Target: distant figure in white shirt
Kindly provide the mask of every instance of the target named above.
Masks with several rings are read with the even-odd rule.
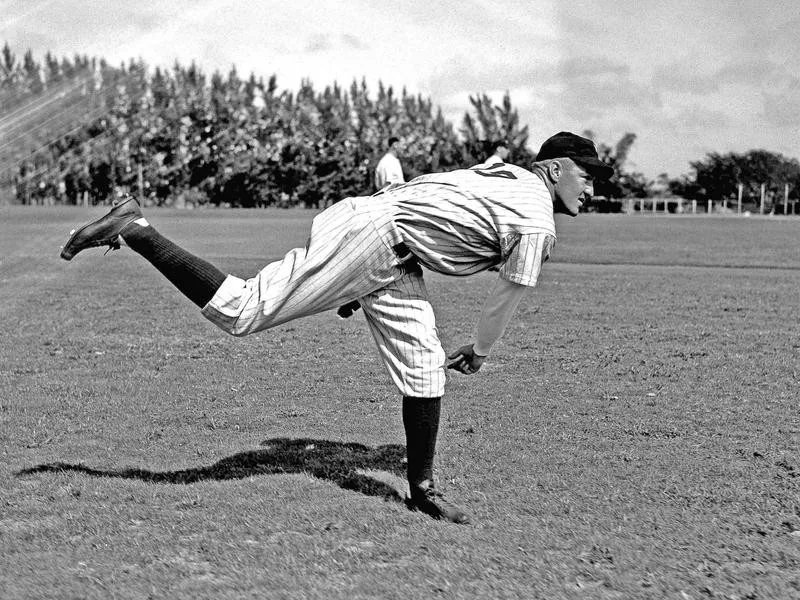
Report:
[[[388,141],[388,149],[386,153],[380,160],[377,165],[375,173],[375,184],[376,190],[381,190],[387,185],[393,183],[404,183],[405,181],[401,164],[398,157],[400,150],[400,140],[396,137],[390,137]]]
[[[493,141],[490,147],[491,155],[482,163],[488,167],[500,163],[505,163],[509,155],[510,151],[507,142],[503,140]]]

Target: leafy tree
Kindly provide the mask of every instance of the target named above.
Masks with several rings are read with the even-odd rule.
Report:
[[[798,187],[800,183],[800,163],[795,159],[787,158],[780,154],[761,150],[751,150],[744,153],[708,153],[703,160],[691,162],[692,174],[671,182],[673,189],[692,199],[731,200],[738,198],[738,187],[742,185],[744,200],[760,204],[761,185],[765,186],[767,211],[783,201],[784,193],[784,186],[789,183],[791,200],[798,198]]]
[[[626,170],[626,163],[630,150],[636,139],[636,134],[628,132],[623,135],[614,146],[596,142],[594,133],[590,130],[583,131],[583,136],[595,141],[598,152],[599,158],[614,169],[614,174],[606,181],[596,181],[594,187],[596,196],[602,196],[608,199],[630,197],[646,197],[649,193],[650,184],[641,173]]]
[[[216,71],[208,78],[194,63],[150,71],[140,59],[113,66],[101,59],[76,56],[71,60],[47,54],[42,67],[29,52],[19,62],[6,44],[0,54],[0,137],[0,185],[13,186],[17,197],[27,201],[79,202],[87,192],[92,202],[107,202],[115,193],[127,189],[151,204],[169,204],[180,200],[236,206],[324,206],[343,197],[372,193],[372,173],[390,135],[400,137],[405,149],[402,160],[407,176],[470,166],[486,158],[484,143],[501,137],[510,143],[513,161],[525,164],[531,157],[527,149],[528,127],[521,127],[508,91],[496,107],[484,93],[470,98],[474,114],[468,112],[458,133],[429,99],[379,83],[373,95],[362,78],[344,89],[335,83],[320,90],[305,80],[295,92],[278,90],[274,75],[266,82],[252,75],[243,77],[232,67],[226,75]],[[6,141],[10,111],[31,101],[34,108],[19,140]],[[630,136],[603,153],[609,162],[622,166],[635,136]],[[616,182],[618,193],[637,193],[643,186],[636,173],[622,173]]]
[[[521,127],[517,110],[513,108],[509,92],[505,91],[501,105],[494,105],[486,93],[468,97],[475,114],[466,113],[463,119],[461,132],[463,137],[463,158],[465,163],[472,164],[483,162],[488,156],[492,142],[502,140],[508,143],[510,152],[509,161],[519,164],[525,164],[533,158],[527,147],[529,134],[528,126]]]

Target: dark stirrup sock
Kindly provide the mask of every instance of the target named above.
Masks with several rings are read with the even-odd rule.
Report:
[[[150,225],[143,226],[133,221],[122,230],[121,234],[126,244],[156,267],[161,273],[195,304],[202,308],[209,302],[226,278],[225,274],[206,261],[188,252],[160,234]]]
[[[407,396],[403,398],[402,415],[407,441],[407,472],[409,484],[416,485],[426,480],[433,482],[433,468],[440,417],[441,407],[441,397],[433,398],[421,398]]]

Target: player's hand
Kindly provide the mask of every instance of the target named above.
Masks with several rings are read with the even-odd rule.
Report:
[[[352,316],[355,312],[361,308],[360,301],[354,300],[340,307],[337,311],[337,315],[342,319],[346,319]]]
[[[486,356],[482,356],[475,353],[473,347],[473,343],[462,347],[448,356],[448,359],[452,361],[447,366],[448,369],[452,369],[468,375],[478,372],[486,359]]]

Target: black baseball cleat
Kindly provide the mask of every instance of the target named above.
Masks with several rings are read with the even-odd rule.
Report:
[[[415,485],[410,485],[411,494],[406,500],[406,504],[410,509],[422,512],[436,519],[446,520],[458,524],[470,524],[470,519],[467,514],[458,507],[446,500],[441,492],[435,489],[433,482],[429,480],[427,480]]]
[[[111,249],[119,249],[119,234],[130,222],[143,217],[139,204],[133,196],[128,195],[115,201],[110,211],[100,218],[87,224],[72,232],[69,238],[63,247],[60,254],[61,258],[69,261],[78,253],[87,248],[103,246],[107,246]]]

